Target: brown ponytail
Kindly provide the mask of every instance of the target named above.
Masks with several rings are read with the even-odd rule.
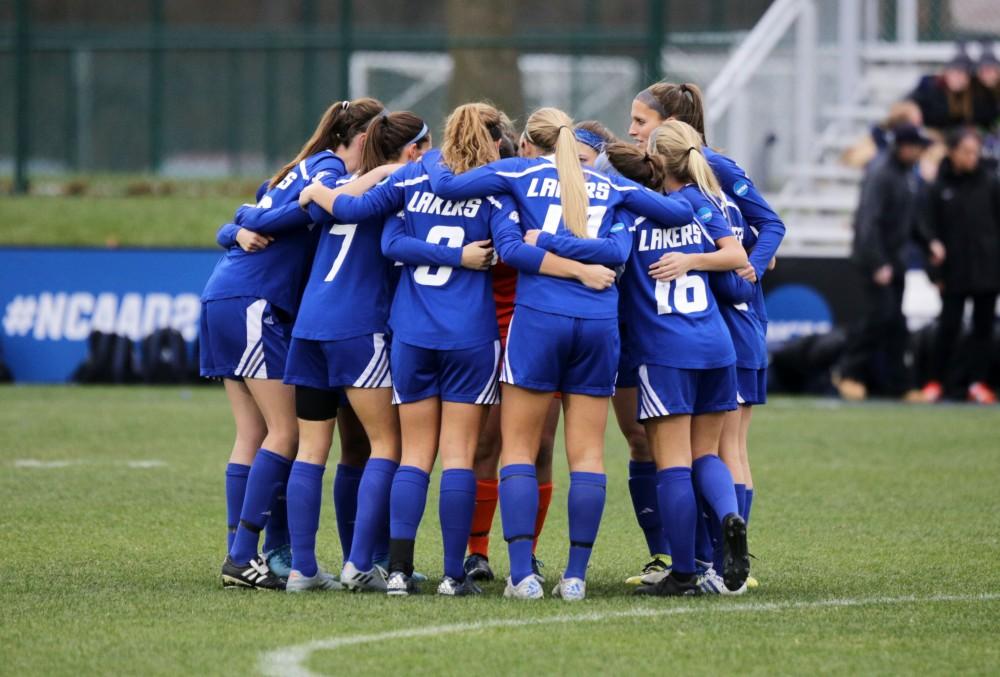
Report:
[[[404,111],[378,115],[370,122],[366,130],[367,135],[363,144],[359,174],[364,174],[384,164],[396,160],[408,144],[416,142],[418,146],[429,142],[429,133],[423,120],[410,112]]]
[[[270,180],[268,188],[272,188],[280,182],[290,170],[306,158],[325,149],[334,150],[341,146],[347,146],[356,135],[364,130],[370,120],[384,109],[383,104],[375,99],[366,97],[350,101],[338,101],[331,105],[322,115],[312,135],[302,147],[294,159],[281,168]]]
[[[497,109],[487,103],[470,103],[457,107],[447,118],[441,150],[442,160],[456,175],[499,159],[497,143],[502,137],[503,116]]]
[[[683,83],[679,84],[664,82],[659,82],[650,86],[636,97],[641,99],[645,95],[650,96],[657,105],[651,107],[659,113],[663,119],[676,119],[686,123],[696,130],[705,144],[704,106],[702,93],[699,87],[693,83]]]
[[[564,112],[554,108],[541,108],[533,113],[527,120],[524,135],[528,142],[547,152],[554,152],[560,188],[560,198],[563,210],[563,221],[567,229],[576,236],[582,238],[588,238],[587,221],[587,213],[589,202],[572,126],[574,121]]]
[[[645,186],[657,191],[662,190],[666,175],[662,158],[655,154],[651,155],[634,144],[627,144],[620,141],[606,146],[605,152],[611,165],[622,175]]]

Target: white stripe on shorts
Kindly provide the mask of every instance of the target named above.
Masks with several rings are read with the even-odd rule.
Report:
[[[669,413],[655,392],[649,381],[647,365],[640,365],[638,371],[640,381],[639,385],[640,403],[640,419],[651,418],[670,415]]]
[[[353,387],[366,388],[372,388],[383,387],[381,384],[388,372],[388,367],[389,357],[385,345],[384,334],[380,333],[376,333],[372,335],[373,341],[373,354],[367,366],[357,380],[353,383]]]
[[[267,375],[262,338],[262,320],[267,301],[263,299],[258,299],[246,309],[246,347],[239,363],[235,371],[235,376],[266,379]]]
[[[500,377],[500,382],[514,385],[513,375],[509,359],[511,344],[510,340],[512,336],[512,331],[514,318],[512,314],[510,325],[508,325],[507,340],[506,346],[504,350],[503,361]]]
[[[489,380],[477,398],[474,404],[485,405],[489,405],[496,404],[498,400],[497,394],[498,372],[500,365],[500,340],[494,340],[494,364]]]

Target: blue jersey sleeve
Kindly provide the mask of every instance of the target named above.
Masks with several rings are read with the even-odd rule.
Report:
[[[516,170],[520,165],[520,158],[507,158],[470,170],[457,176],[440,159],[439,151],[431,151],[438,153],[424,161],[424,165],[427,169],[432,190],[436,195],[445,199],[460,200],[507,192],[511,189],[508,180],[501,172]]]
[[[308,225],[314,221],[305,210],[301,209],[296,201],[276,208],[263,208],[250,205],[243,205],[237,211],[235,217],[236,224],[260,234],[274,235]]]
[[[537,242],[537,246],[558,255],[585,263],[597,264],[614,267],[624,264],[630,254],[633,237],[624,224],[615,218],[602,236],[595,238],[580,238],[570,235],[557,235],[546,232],[540,233]]]
[[[360,197],[345,195],[339,195],[334,203],[334,219],[341,223],[358,223],[365,220],[394,214],[403,208],[405,196],[402,178],[397,175],[406,169],[405,166]]]
[[[701,203],[695,211],[695,216],[709,237],[715,242],[726,237],[735,237],[735,234],[725,216],[721,211],[716,204],[706,198]]]
[[[228,223],[222,225],[218,230],[216,240],[220,247],[228,249],[229,248],[237,243],[236,236],[241,227],[234,223]]]
[[[758,231],[757,243],[749,255],[749,262],[755,269],[758,279],[763,277],[771,260],[775,255],[787,230],[781,219],[760,193],[741,167],[729,158],[717,153],[708,153],[709,162],[724,190],[738,206],[748,224]]]
[[[693,217],[693,211],[690,204],[682,197],[676,194],[668,195],[662,195],[624,177],[616,177],[616,183],[614,187],[619,190],[624,208],[634,213],[645,217],[668,227],[681,226],[690,223]]]
[[[269,186],[269,180],[265,180],[258,188],[255,195],[255,199],[258,203],[268,190]]]
[[[523,242],[523,234],[513,199],[509,196],[491,197],[486,197],[492,207],[490,227],[495,249],[503,262],[518,270],[530,273],[538,273],[546,252],[542,249]]]
[[[384,256],[389,259],[413,266],[423,265],[461,267],[462,247],[450,247],[444,244],[432,244],[413,236],[408,235],[405,231],[405,220],[398,214],[394,214],[386,218],[381,236],[381,249]]]
[[[717,301],[723,304],[734,305],[751,301],[755,293],[755,289],[753,284],[745,280],[733,271],[709,273],[710,286]]]

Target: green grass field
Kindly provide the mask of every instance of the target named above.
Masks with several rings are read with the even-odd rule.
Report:
[[[589,576],[589,600],[573,607],[553,598],[531,604],[503,600],[498,582],[480,599],[437,599],[432,593],[405,599],[337,593],[302,595],[219,589],[218,572],[224,549],[223,471],[233,431],[222,389],[5,387],[0,388],[0,484],[4,579],[0,589],[0,672],[7,674],[337,674],[594,674],[677,673],[995,674],[1000,657],[995,631],[1000,627],[1000,532],[997,528],[1000,410],[959,407],[911,408],[894,405],[845,406],[827,401],[779,399],[757,412],[751,445],[758,493],[751,525],[751,544],[761,588],[743,597],[686,600],[634,599],[620,581],[644,562],[643,542],[627,497],[625,445],[613,426],[608,435],[609,501]],[[539,551],[551,580],[565,561],[565,461],[557,463],[556,495]],[[436,499],[433,491],[418,542],[418,567],[437,578],[441,572]],[[341,559],[328,497],[319,536],[319,560],[333,569]],[[503,573],[507,567],[496,518],[492,562]]]

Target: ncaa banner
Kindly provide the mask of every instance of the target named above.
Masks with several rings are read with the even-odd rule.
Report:
[[[160,328],[177,329],[189,343],[196,339],[199,326],[201,291],[221,253],[209,250],[118,250],[23,248],[0,248],[0,311],[3,317],[0,332],[0,354],[18,382],[60,382],[68,380],[86,356],[88,335],[93,331],[124,335],[137,342]]]

